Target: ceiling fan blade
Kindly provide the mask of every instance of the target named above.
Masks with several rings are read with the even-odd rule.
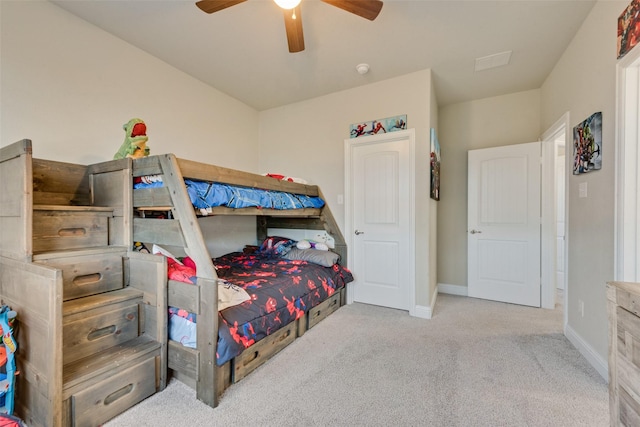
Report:
[[[324,2],[372,21],[375,20],[382,8],[383,4],[382,0],[321,0]]]
[[[203,11],[210,14],[227,8],[246,1],[247,0],[201,0],[196,3],[197,7]]]
[[[284,15],[285,27],[289,49],[289,52],[294,53],[305,50],[300,7],[298,6],[291,10],[284,10]]]

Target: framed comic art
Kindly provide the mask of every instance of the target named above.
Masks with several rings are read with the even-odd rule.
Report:
[[[573,174],[577,175],[601,169],[602,165],[602,113],[598,112],[593,114],[585,120],[573,128],[573,141],[574,151]]]
[[[440,148],[435,128],[434,130],[432,127],[430,135],[430,174],[431,178],[430,183],[430,197],[436,201],[440,199]]]

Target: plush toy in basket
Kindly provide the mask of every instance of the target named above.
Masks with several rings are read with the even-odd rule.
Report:
[[[146,125],[142,119],[134,118],[122,126],[125,131],[125,139],[118,152],[114,155],[114,159],[131,158],[141,158],[149,155],[150,150],[146,145],[148,138],[146,134]]]

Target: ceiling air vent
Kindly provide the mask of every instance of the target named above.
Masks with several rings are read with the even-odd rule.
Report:
[[[475,59],[475,71],[480,71],[498,67],[508,65],[512,51],[506,51],[499,53]]]

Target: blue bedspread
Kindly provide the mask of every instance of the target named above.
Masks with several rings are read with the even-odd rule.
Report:
[[[185,182],[188,194],[194,206],[199,209],[205,209],[218,206],[226,206],[232,208],[241,208],[252,207],[282,210],[287,209],[320,208],[324,206],[324,201],[319,197],[313,197],[304,195],[242,187],[236,187],[224,184],[195,181],[186,179]]]

